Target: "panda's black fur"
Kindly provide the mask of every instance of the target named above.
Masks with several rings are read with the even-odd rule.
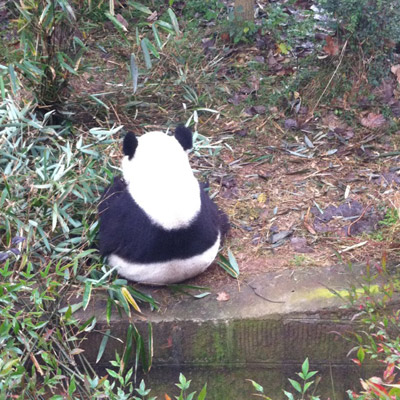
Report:
[[[159,285],[173,283],[189,278],[205,270],[212,261],[221,243],[229,228],[229,223],[225,214],[217,208],[206,192],[206,185],[199,183],[200,208],[197,214],[183,226],[171,229],[163,227],[152,215],[148,215],[137,203],[133,197],[128,183],[123,179],[115,176],[113,184],[104,192],[99,206],[100,224],[100,251],[103,256],[109,256],[110,264],[116,267],[121,275],[129,279],[143,283]],[[182,153],[192,148],[192,132],[187,128],[179,125],[175,132],[175,139],[179,142]],[[128,164],[135,157],[135,153],[140,143],[134,134],[128,133],[124,139],[123,150]],[[186,163],[182,163],[182,168],[190,168]],[[202,259],[203,255],[207,255],[207,262]],[[165,265],[165,272],[156,272],[161,270]]]

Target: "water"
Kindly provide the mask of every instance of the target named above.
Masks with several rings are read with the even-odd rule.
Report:
[[[187,379],[192,381],[188,392],[197,391],[197,394],[207,382],[207,400],[245,400],[253,398],[255,391],[252,384],[246,379],[252,379],[264,387],[264,393],[274,400],[287,399],[283,393],[282,388],[295,394],[295,390],[288,381],[288,377],[300,381],[302,380],[295,374],[301,370],[301,365],[277,365],[269,367],[254,365],[250,367],[216,367],[178,368],[167,366],[154,368],[149,375],[144,377],[147,387],[152,388],[151,395],[157,395],[159,399],[164,399],[165,393],[172,397],[179,394],[179,390],[175,385],[179,380],[180,371],[184,374]],[[371,377],[377,369],[371,366],[361,370],[358,366],[346,365],[319,366],[311,365],[309,370],[318,370],[317,380],[321,379],[317,387],[312,386],[315,395],[320,395],[322,399],[343,400],[348,398],[346,391],[351,390],[361,391],[360,377]]]

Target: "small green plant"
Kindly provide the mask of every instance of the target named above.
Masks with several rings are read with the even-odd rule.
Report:
[[[312,400],[318,400],[319,398],[318,396],[308,395],[306,398],[306,395],[310,388],[314,384],[315,380],[311,381],[309,380],[316,375],[319,371],[309,371],[309,362],[307,357],[302,366],[302,370],[298,375],[301,380],[300,382],[289,378],[289,381],[298,394],[301,395],[301,400],[308,398]],[[294,400],[295,396],[290,392],[284,391],[284,393],[289,400]]]
[[[223,26],[222,30],[226,30],[229,34],[229,38],[230,37],[234,44],[243,43],[249,43],[254,40],[254,35],[260,28],[252,21],[237,21],[233,11],[229,13],[229,14],[225,24],[225,29]]]
[[[176,400],[194,400],[196,393],[196,392],[187,393],[190,387],[190,385],[191,381],[186,379],[186,377],[181,373],[179,377],[179,381],[180,382],[175,385],[180,389],[180,395],[175,397]],[[204,386],[197,397],[197,400],[204,400],[206,399],[207,389],[207,385],[205,384]],[[169,395],[165,395],[166,399],[170,399]]]
[[[379,222],[379,224],[384,226],[389,227],[395,225],[399,222],[399,213],[397,209],[395,208],[389,208],[387,211],[383,220]]]
[[[290,263],[291,265],[300,266],[304,265],[307,262],[308,258],[304,255],[295,255],[291,261],[290,259]]]
[[[226,10],[226,5],[220,0],[193,0],[186,2],[183,12],[186,19],[191,20],[193,18],[197,28],[199,19],[203,19],[206,21],[210,21],[217,20],[223,11]]]
[[[400,398],[400,382],[396,374],[400,366],[400,343],[398,334],[400,330],[400,310],[393,304],[394,296],[400,287],[400,280],[398,274],[390,270],[386,262],[386,255],[383,255],[381,262],[372,267],[368,264],[364,272],[361,287],[351,287],[348,291],[347,299],[348,305],[359,309],[353,318],[361,323],[361,328],[346,337],[354,343],[354,347],[350,350],[349,354],[354,354],[352,361],[360,367],[367,359],[379,361],[379,365],[384,365],[385,369],[381,375],[359,380],[363,389],[359,392],[347,391],[350,400],[356,399],[369,400],[378,399],[382,400]]]
[[[301,372],[297,373],[301,380],[302,381],[298,381],[293,379],[289,379],[290,383],[295,390],[295,394],[284,390],[283,391],[286,397],[290,400],[301,399],[319,400],[321,398],[318,396],[314,396],[313,394],[309,394],[312,385],[316,385],[316,381],[310,379],[314,377],[319,371],[309,371],[309,362],[307,357],[302,365]],[[257,392],[257,396],[262,398],[266,400],[271,400],[271,398],[265,395],[263,387],[253,380],[249,380],[252,384],[254,388]]]

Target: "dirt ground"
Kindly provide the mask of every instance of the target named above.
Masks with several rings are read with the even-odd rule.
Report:
[[[289,60],[276,52],[272,44],[234,46],[228,51],[229,45],[216,39],[209,45],[205,29],[199,56],[198,44],[188,45],[181,52],[197,51],[186,58],[186,82],[199,97],[191,104],[186,95],[187,90],[173,80],[182,67],[167,50],[148,76],[140,77],[138,93],[133,97],[126,62],[131,50],[112,43],[109,36],[102,39],[109,47],[100,52],[93,42],[89,56],[95,68],[73,81],[73,97],[106,92],[111,94],[100,99],[109,106],[108,112],[93,114],[82,112],[75,117],[81,120],[82,130],[92,126],[121,124],[139,134],[152,129],[163,129],[188,120],[197,109],[198,119],[193,128],[210,140],[209,145],[219,147],[218,154],[210,155],[208,146],[191,156],[193,168],[197,170],[199,178],[207,180],[211,186],[211,195],[230,218],[231,229],[222,253],[230,249],[239,264],[241,277],[283,268],[317,268],[338,263],[341,256],[345,262],[379,262],[383,256],[393,261],[399,260],[398,211],[400,207],[400,131],[396,130],[400,113],[398,83],[393,75],[374,90],[376,102],[371,105],[363,94],[357,95],[360,82],[355,78],[350,92],[327,103],[312,95],[309,83],[302,93],[295,92],[286,104],[264,105],[269,88],[265,79],[278,78],[294,73]],[[214,264],[207,272],[188,283],[210,286],[210,281],[220,282],[231,278],[220,268]],[[110,155],[118,165],[120,154],[116,146]],[[386,117],[380,111],[382,106],[390,107],[393,115]],[[253,70],[248,65],[261,64]],[[328,88],[326,78],[321,88]],[[205,108],[212,109],[212,113],[200,110]],[[338,65],[337,58],[331,64]]]

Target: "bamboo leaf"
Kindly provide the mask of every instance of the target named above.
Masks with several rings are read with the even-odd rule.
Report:
[[[105,333],[101,342],[96,360],[96,364],[99,362],[102,357],[106,347],[109,337],[111,331],[109,328]]]
[[[156,44],[159,49],[163,48],[162,47],[162,43],[159,35],[158,30],[155,24],[153,22],[152,27],[152,28]]]
[[[126,287],[122,287],[121,290],[122,293],[125,298],[133,307],[137,312],[141,313],[141,311],[138,305]]]
[[[10,76],[12,86],[12,90],[14,94],[15,93],[19,90],[17,83],[17,80],[13,64],[10,64],[8,67],[8,71]]]
[[[165,30],[169,33],[173,34],[174,33],[174,29],[172,25],[164,21],[160,20],[155,23],[155,24]]]
[[[240,272],[239,271],[239,267],[237,262],[233,254],[229,248],[228,251],[228,256],[230,264],[232,268],[235,272],[236,276],[239,276]]]
[[[107,106],[104,102],[99,99],[94,95],[89,94],[89,97],[97,103],[103,107],[108,110],[110,109],[109,106]]]
[[[158,59],[160,58],[160,55],[155,46],[147,39],[146,45],[147,43],[148,48],[153,55]]]
[[[169,16],[171,20],[172,24],[176,34],[179,35],[180,33],[178,21],[175,14],[171,8],[169,8],[168,11]]]
[[[137,90],[138,80],[138,75],[139,75],[134,53],[131,53],[130,62],[130,70],[132,78],[133,88],[133,93],[135,94]]]
[[[92,283],[90,282],[86,282],[85,285],[85,289],[84,291],[82,303],[83,303],[83,310],[87,310],[86,309],[90,301],[91,294],[92,288]]]
[[[153,14],[152,13],[151,9],[144,5],[134,1],[128,1],[128,4],[132,6],[134,8],[140,11],[149,15]]]
[[[148,48],[147,44],[149,39],[145,38],[141,40],[141,46],[143,53],[146,67],[148,70],[152,68],[152,64]]]

